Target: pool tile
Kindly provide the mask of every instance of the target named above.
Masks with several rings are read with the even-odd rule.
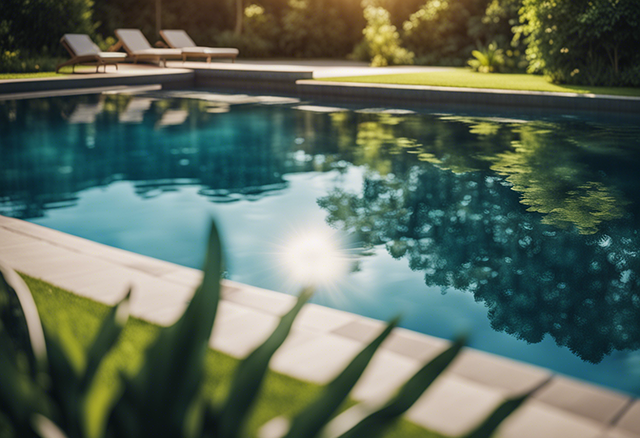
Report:
[[[601,438],[606,429],[604,425],[577,415],[573,415],[561,410],[534,400],[527,402],[503,422],[496,434],[496,438]]]
[[[280,316],[289,311],[296,301],[295,297],[288,295],[248,286],[238,286],[238,282],[230,286],[235,287],[239,287],[237,291],[224,296],[227,300],[274,315]]]
[[[453,373],[482,384],[502,390],[507,395],[513,395],[520,394],[540,386],[551,378],[551,373],[546,370],[483,352],[466,348],[461,353],[452,365],[449,371]]]
[[[425,361],[434,357],[448,347],[451,344],[445,340],[415,333],[397,327],[393,331],[381,346],[382,349],[389,350],[404,356],[422,361]],[[383,331],[386,324],[382,322],[357,316],[355,320],[333,331],[333,334],[345,337],[366,343],[370,342]]]
[[[630,398],[621,394],[583,382],[576,381],[559,375],[533,395],[537,400],[562,409],[606,424],[611,422],[629,402]]]
[[[275,357],[271,364],[271,369],[302,380],[323,384],[333,379],[353,358],[361,349],[363,345],[359,342],[349,339],[329,334],[324,334],[297,346],[297,348],[284,350]]]
[[[455,436],[465,433],[478,424],[503,400],[502,394],[498,391],[454,375],[445,375],[437,379],[431,386],[409,410],[406,415],[408,419],[421,426],[448,435]],[[536,438],[541,438],[545,435],[541,435]]]
[[[446,340],[424,335],[400,328],[396,328],[382,345],[382,348],[419,361],[423,363],[433,358],[450,346],[450,342]]]
[[[199,286],[202,280],[203,276],[203,271],[191,268],[179,267],[175,270],[161,275],[161,279],[162,278],[168,281],[185,285],[194,288],[194,289]]]
[[[602,435],[597,438],[640,438],[640,435],[633,433],[627,431],[622,429],[616,428],[611,428],[613,429],[608,430]]]
[[[375,354],[365,371],[356,385],[353,389],[352,395],[354,399],[372,402],[381,402],[385,401],[419,370],[422,364],[418,361],[392,352],[380,349]]]
[[[352,314],[341,311],[320,306],[312,303],[307,303],[301,310],[294,323],[294,327],[315,330],[322,332],[330,332],[348,324],[358,318]]]
[[[228,319],[220,319],[214,324],[213,333],[208,345],[213,348],[238,358],[243,358],[264,341],[276,326],[279,320],[276,316],[251,310],[248,310]]]
[[[41,243],[31,238],[30,237],[3,227],[0,227],[0,254],[4,254],[8,257],[10,255],[19,248],[26,246],[32,246]]]
[[[362,342],[368,343],[372,341],[375,337],[379,335],[386,325],[379,321],[374,320],[361,317],[358,317],[357,319],[339,328],[332,331],[333,334]]]
[[[616,428],[618,428],[635,434],[640,436],[640,400],[635,400],[631,406],[627,409],[624,412],[620,418],[615,424]]]

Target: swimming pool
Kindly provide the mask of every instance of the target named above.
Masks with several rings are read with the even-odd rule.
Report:
[[[402,326],[446,339],[467,330],[473,347],[536,364],[640,396],[640,278],[639,253],[640,129],[636,120],[518,114],[483,114],[466,110],[455,112],[325,105],[285,97],[239,95],[188,91],[84,96],[69,98],[0,102],[0,214],[12,216],[120,248],[193,267],[200,267],[208,222],[213,215],[223,231],[230,279],[293,294],[299,289],[282,267],[279,255],[292,237],[314,231],[340,235],[355,263],[349,275],[318,293],[314,299],[317,303],[384,320],[402,313]]]

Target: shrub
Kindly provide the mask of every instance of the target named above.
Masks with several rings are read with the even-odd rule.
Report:
[[[329,57],[338,58],[345,57],[352,49],[359,37],[354,37],[353,26],[346,21],[346,17],[341,14],[339,9],[329,0],[290,0],[282,18],[282,32],[280,42],[281,55],[306,58]]]
[[[6,51],[0,52],[0,73],[19,73],[46,72],[55,71],[57,65],[61,63],[63,58],[47,56],[28,57],[22,56],[20,50],[14,51]]]
[[[528,45],[526,53],[529,64],[529,72],[546,74],[555,82],[574,84],[636,86],[640,85],[640,79],[636,73],[640,62],[640,55],[636,49],[640,41],[640,3],[636,0],[575,0],[570,2],[541,0],[524,0],[520,18],[524,23],[520,30]]]
[[[386,9],[372,5],[365,5],[363,13],[367,24],[363,31],[363,40],[356,48],[352,56],[357,59],[370,61],[372,66],[382,66],[413,63],[414,54],[401,47],[400,46],[400,38],[395,26],[391,24],[389,13]]]
[[[504,64],[504,58],[503,51],[497,47],[497,43],[493,42],[486,47],[480,50],[471,51],[474,59],[469,60],[468,63],[474,71],[476,71],[483,73],[489,73],[498,72]]]
[[[205,355],[215,319],[220,296],[220,281],[223,264],[218,231],[212,225],[203,279],[182,317],[170,327],[161,328],[157,337],[145,351],[143,365],[135,376],[121,376],[123,389],[112,405],[106,406],[107,427],[99,435],[110,437],[206,437],[235,438],[242,435],[245,422],[257,397],[271,358],[288,336],[296,316],[311,295],[310,289],[304,290],[291,310],[283,316],[271,335],[239,364],[227,395],[218,405],[212,406],[201,394]],[[0,266],[0,410],[0,422],[5,421],[17,436],[64,436],[78,438],[88,436],[86,400],[100,364],[117,341],[127,320],[131,290],[108,314],[87,351],[75,351],[71,357],[54,336],[43,331],[29,289],[15,272]],[[458,341],[423,367],[388,401],[380,405],[359,404],[331,420],[362,374],[378,348],[396,325],[395,319],[374,340],[355,356],[351,363],[327,386],[318,398],[289,421],[282,419],[272,420],[280,425],[280,433],[269,435],[290,438],[336,437],[376,436],[409,408],[454,359],[462,347],[462,341]],[[524,401],[528,394],[504,401],[468,438],[488,438],[499,423]]]
[[[0,50],[14,52],[19,50],[21,56],[29,57],[34,56],[45,57],[65,54],[59,42],[64,33],[80,33],[93,34],[92,10],[93,4],[92,0],[2,0],[2,6],[0,10]]]
[[[425,4],[417,11],[411,15],[403,25],[403,40],[407,48],[416,54],[416,63],[435,65],[455,65],[462,66],[471,55],[472,50],[476,47],[479,33],[483,28],[482,21],[489,0],[427,0]]]
[[[232,31],[224,31],[216,37],[216,44],[227,47],[235,47],[239,49],[241,55],[245,57],[266,57],[275,55],[277,51],[278,47],[277,41],[279,32],[275,18],[270,14],[266,13],[264,8],[255,4],[251,4],[244,9],[243,20],[243,33],[239,35]]]

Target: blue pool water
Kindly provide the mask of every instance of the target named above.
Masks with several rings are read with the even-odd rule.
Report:
[[[12,216],[120,248],[192,267],[200,267],[208,224],[214,216],[223,232],[230,279],[293,294],[298,290],[279,257],[291,238],[314,230],[340,236],[355,263],[352,272],[314,296],[317,303],[384,320],[401,313],[404,327],[446,339],[467,331],[471,346],[541,366],[640,396],[640,274],[639,196],[640,132],[638,121],[555,115],[497,114],[355,107],[329,107],[293,99],[194,92],[151,92],[132,96],[121,94],[0,102],[0,214]]]

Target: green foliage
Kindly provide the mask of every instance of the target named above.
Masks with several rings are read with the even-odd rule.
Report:
[[[503,50],[497,48],[497,44],[494,41],[482,50],[476,50],[472,51],[473,59],[469,60],[468,63],[472,68],[475,71],[482,73],[489,73],[498,72],[504,64],[504,57]]]
[[[216,44],[225,47],[236,47],[244,57],[264,57],[273,56],[277,53],[278,45],[277,43],[280,30],[274,16],[266,12],[264,8],[255,4],[251,4],[244,9],[243,26],[243,32],[239,35],[230,30],[225,31],[216,36]]]
[[[637,74],[640,68],[640,55],[636,48],[640,42],[640,3],[635,0],[578,0],[569,2],[540,0],[524,0],[520,18],[524,23],[520,30],[528,45],[526,53],[529,63],[529,72],[547,74],[553,82],[563,83],[597,85],[640,86],[640,78]]]
[[[287,338],[295,318],[313,292],[306,290],[264,343],[247,356],[238,367],[226,397],[218,405],[212,405],[202,394],[205,358],[220,299],[220,280],[223,269],[222,253],[217,228],[212,224],[205,264],[204,277],[182,317],[172,326],[159,329],[158,336],[146,350],[144,363],[134,376],[121,375],[123,390],[112,405],[106,406],[108,412],[106,429],[97,432],[99,436],[118,437],[137,437],[141,436],[238,438],[245,435],[247,420],[263,383],[270,359]],[[119,304],[108,312],[94,338],[86,349],[76,341],[65,345],[49,333],[43,334],[33,300],[27,287],[13,271],[3,268],[0,272],[1,321],[0,326],[0,411],[3,415],[0,421],[10,422],[8,427],[20,436],[64,436],[76,438],[91,436],[87,404],[99,367],[117,342],[129,316],[130,290]],[[378,436],[413,404],[457,356],[464,342],[458,341],[417,372],[389,401],[376,406],[361,404],[331,420],[365,369],[375,352],[397,323],[393,320],[377,338],[367,345],[335,379],[309,408],[299,413],[283,433],[290,438]],[[490,434],[516,406],[503,405],[481,427]],[[23,329],[9,332],[5,327],[5,321]],[[26,361],[19,359],[25,354],[33,359]]]
[[[280,40],[280,53],[286,56],[309,58],[318,57],[333,57],[338,58],[345,57],[351,50],[357,40],[354,35],[353,28],[349,23],[338,6],[329,0],[290,0],[282,18],[282,32]]]
[[[66,33],[79,33],[94,34],[94,25],[92,19],[92,12],[93,4],[92,0],[3,0],[0,10],[0,52],[8,51],[13,52],[19,50],[22,57],[29,57],[34,56],[47,57],[64,54],[64,52],[59,43],[61,37]]]
[[[64,58],[60,58],[47,56],[23,56],[21,50],[17,50],[13,51],[6,51],[0,52],[0,73],[27,73],[50,72],[55,71],[57,65],[61,63]]]
[[[464,64],[477,44],[483,28],[482,21],[489,0],[427,0],[419,10],[413,13],[403,25],[404,34],[403,40],[408,49],[413,51],[416,55],[416,63],[434,65],[453,65],[460,66]]]
[[[356,48],[353,56],[357,59],[365,59],[371,62],[371,66],[382,66],[413,63],[414,54],[401,47],[400,46],[400,38],[395,26],[391,24],[389,12],[382,7],[371,5],[365,5],[363,13],[367,24],[363,32],[364,39]]]

